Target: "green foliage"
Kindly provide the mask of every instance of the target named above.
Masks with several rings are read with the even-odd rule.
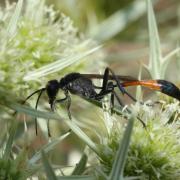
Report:
[[[40,111],[37,111],[25,105],[21,105],[17,102],[26,95],[28,91],[45,84],[49,79],[54,78],[56,72],[60,70],[64,73],[86,67],[85,63],[79,63],[81,59],[88,59],[87,56],[97,50],[101,46],[96,46],[92,40],[88,40],[81,35],[79,35],[70,18],[56,11],[51,7],[47,7],[43,1],[38,0],[19,0],[17,5],[9,5],[5,8],[1,8],[0,23],[2,27],[0,31],[0,104],[2,108],[0,110],[2,120],[10,119],[10,130],[6,132],[2,130],[0,146],[1,153],[0,162],[0,178],[5,179],[24,179],[33,175],[44,165],[45,171],[40,171],[36,175],[38,178],[46,174],[49,179],[82,179],[86,180],[103,179],[111,180],[129,179],[155,179],[173,180],[180,177],[180,162],[179,123],[178,125],[180,111],[178,102],[169,98],[162,105],[156,106],[141,105],[137,103],[135,106],[127,107],[132,111],[126,111],[126,108],[119,107],[113,109],[117,116],[112,116],[109,102],[103,102],[103,106],[100,102],[90,101],[90,103],[104,108],[104,113],[99,112],[98,116],[91,120],[90,128],[86,120],[80,123],[73,115],[71,122],[62,112],[62,108],[57,108],[56,113]],[[45,119],[53,119],[60,123],[66,124],[72,131],[89,149],[90,153],[82,156],[78,164],[70,169],[67,174],[63,172],[70,167],[66,167],[56,166],[48,160],[50,151],[53,151],[58,144],[71,134],[70,132],[49,141],[46,145],[42,146],[34,154],[29,154],[27,148],[28,136],[25,136],[22,151],[14,151],[14,146],[21,150],[16,141],[16,131],[18,126],[17,122],[11,120],[17,120],[11,110],[28,115]],[[153,10],[150,1],[147,0],[150,44],[150,60],[147,68],[154,78],[164,77],[167,67],[170,58],[180,50],[176,49],[163,58],[161,52],[159,36]],[[111,17],[102,29],[111,28],[118,21],[121,13]],[[118,25],[116,30],[99,33],[103,40],[110,38],[121,29]],[[133,124],[137,116],[148,124],[145,130],[139,122],[135,122],[134,129],[132,132]],[[95,127],[99,125],[96,121],[100,116],[104,116],[101,123],[102,127]],[[129,20],[135,20],[134,10]],[[95,68],[98,69],[100,64],[98,60]],[[61,176],[57,175],[57,170],[61,170]],[[85,129],[91,130],[91,134],[86,133]],[[123,11],[124,16],[129,15],[127,11]],[[135,9],[138,1],[136,1],[132,8]],[[137,17],[145,10],[142,8],[138,15]],[[33,82],[25,82],[28,80],[36,80]],[[90,158],[93,153],[93,160]],[[76,66],[68,67],[73,64]],[[95,140],[91,137],[92,133]]]
[[[177,179],[180,175],[180,164],[179,160],[180,156],[180,147],[179,140],[180,134],[178,131],[178,126],[174,119],[173,124],[166,124],[164,120],[164,116],[167,112],[162,110],[158,110],[160,111],[155,113],[145,111],[142,113],[147,113],[147,114],[151,113],[151,117],[144,115],[144,117],[148,119],[147,126],[147,130],[144,130],[137,125],[136,125],[133,133],[131,145],[129,150],[128,159],[126,165],[125,174],[130,175],[136,175],[141,176],[141,179],[168,179],[166,180],[173,179]]]
[[[17,122],[12,122],[9,132],[9,136],[8,138],[4,137],[2,141],[1,139],[1,152],[2,150],[0,157],[0,179],[15,180],[22,180],[28,177],[36,172],[38,168],[36,167],[29,166],[29,169],[27,166],[27,156],[28,152],[27,149],[23,149],[19,152],[17,153],[13,153],[13,144],[15,137],[17,126]],[[3,150],[4,148],[4,152]]]
[[[23,177],[23,170],[19,169],[17,169],[16,164],[14,161],[15,160],[6,160],[0,159],[0,179],[15,180],[21,180],[25,179]]]

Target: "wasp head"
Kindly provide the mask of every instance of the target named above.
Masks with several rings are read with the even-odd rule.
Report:
[[[58,92],[59,88],[59,84],[57,80],[51,80],[50,82],[49,80],[46,86],[46,89],[49,100],[49,104],[51,105],[51,109],[53,109],[53,104],[56,98],[56,96]]]

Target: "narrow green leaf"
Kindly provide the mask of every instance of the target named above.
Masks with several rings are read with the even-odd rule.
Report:
[[[160,70],[162,58],[162,56],[160,42],[158,31],[155,17],[153,9],[151,0],[147,0],[147,4],[148,18],[149,38],[150,44],[150,53],[148,69],[151,75],[154,79],[158,79],[161,78]]]
[[[16,5],[16,7],[14,13],[11,18],[7,28],[8,35],[11,37],[13,37],[15,33],[17,28],[17,24],[20,17],[21,12],[23,5],[23,0],[19,0]]]
[[[108,180],[109,180],[107,174],[106,175],[104,171],[103,173],[103,169],[97,166],[96,168],[95,166],[95,170],[96,170],[99,177],[101,177],[101,179]]]
[[[136,91],[136,98],[137,100],[142,101],[142,90],[141,86],[137,86]],[[142,70],[142,65],[140,65],[139,76],[138,74],[138,79],[141,80]]]
[[[124,180],[139,180],[143,178],[140,176],[133,176],[131,177],[125,177]]]
[[[54,147],[64,140],[68,135],[69,137],[70,132],[67,132],[67,133],[53,140],[47,144],[42,147],[41,148],[38,152],[37,151],[29,161],[29,163],[28,161],[29,165],[32,165],[35,164],[39,159],[40,161],[41,155],[42,150],[46,153],[54,149]]]
[[[70,121],[72,120],[68,120],[64,121],[76,135],[88,145],[95,153],[99,155],[100,153],[98,148],[94,142],[78,127],[73,121],[74,120]]]
[[[8,107],[18,112],[21,112],[29,115],[33,117],[38,117],[46,119],[50,119],[59,120],[60,117],[56,114],[52,112],[39,111],[38,109],[38,111],[33,108],[23,105],[21,105],[17,103],[12,102],[10,105],[10,103],[6,105]]]
[[[113,164],[113,166],[111,172],[109,176],[109,180],[120,180],[124,179],[123,175],[124,167],[126,159],[128,153],[128,149],[130,142],[130,140],[132,132],[134,120],[134,118],[130,118],[128,122],[128,124],[124,133],[123,138],[118,149],[115,160]]]
[[[58,60],[54,62],[44,66],[32,72],[31,72],[24,77],[24,79],[25,81],[39,78],[47,75],[61,70],[75,63],[76,63],[87,56],[93,53],[102,47],[103,46],[98,46],[96,47],[91,49],[85,52],[77,53],[68,57],[63,58]]]
[[[78,175],[68,176],[60,176],[56,177],[56,176],[46,157],[44,151],[42,151],[42,158],[45,169],[48,179],[53,180],[58,180],[56,179],[61,180],[96,180],[98,179],[94,176],[90,176],[86,175],[82,176],[83,175],[79,176]]]
[[[85,175],[83,176],[60,176],[59,175],[58,180],[96,180],[98,179],[94,176],[89,176],[91,175],[87,176],[89,175]]]
[[[84,171],[86,167],[86,165],[88,158],[86,154],[84,153],[81,158],[79,162],[76,166],[72,173],[72,175],[81,175]]]
[[[7,141],[5,150],[4,154],[4,158],[8,158],[7,159],[11,156],[10,155],[12,148],[13,142],[16,132],[18,123],[16,122],[18,121],[13,121],[10,128],[9,137]]]
[[[45,154],[43,150],[41,153],[42,155],[42,159],[46,174],[48,179],[51,180],[57,180],[58,179],[55,174],[47,159]]]
[[[161,67],[161,71],[162,77],[165,77],[165,73],[166,71],[171,58],[175,55],[179,53],[180,52],[180,48],[176,48],[176,49],[172,51],[163,58],[163,61]]]

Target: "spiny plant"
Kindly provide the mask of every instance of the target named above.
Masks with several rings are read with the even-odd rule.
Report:
[[[110,180],[133,179],[177,179],[179,176],[179,139],[178,127],[179,113],[179,102],[177,103],[174,99],[169,105],[167,100],[163,106],[156,107],[156,104],[152,107],[147,106],[143,106],[139,104],[132,108],[133,114],[126,113],[120,108],[114,110],[124,116],[122,117],[114,118],[108,109],[105,109],[103,120],[103,132],[101,128],[96,128],[96,124],[92,129],[96,132],[98,141],[94,141],[77,125],[77,121],[73,117],[72,121],[62,117],[62,111],[57,107],[57,113],[51,113],[38,111],[26,106],[18,104],[18,98],[12,96],[10,92],[6,91],[7,87],[3,82],[0,89],[0,98],[2,101],[0,102],[4,110],[7,107],[20,112],[36,117],[47,119],[53,119],[59,122],[65,119],[63,122],[67,124],[71,129],[89,148],[93,155],[95,153],[95,160],[90,161],[90,155],[83,154],[81,159],[73,171],[70,172],[65,176],[62,169],[60,167],[54,168],[53,164],[50,164],[46,154],[51,150],[60,142],[70,134],[69,132],[63,136],[56,139],[44,146],[28,160],[27,164],[33,167],[37,166],[40,159],[42,159],[45,170],[42,174],[46,174],[49,179],[105,179]],[[15,73],[20,72],[19,88],[14,88],[15,92],[21,88],[25,89],[30,87],[29,82],[27,87],[20,86],[24,80],[36,79],[55,72],[59,69],[62,69],[77,61],[81,56],[82,58],[97,48],[74,57],[63,59],[69,62],[58,63],[51,63],[41,67],[41,65],[34,62],[28,66],[27,71],[23,72],[24,68],[20,71],[14,72]],[[14,17],[7,26],[8,31],[8,35],[4,36],[6,40],[2,40],[2,45],[7,51],[7,47],[10,46],[14,39],[12,38],[19,34],[15,33],[18,29],[17,22],[23,22],[24,18],[20,19],[20,11],[23,1],[20,0],[14,14]],[[35,45],[34,47],[36,32],[32,37],[31,34],[27,34],[27,30],[23,30],[29,37],[33,39],[32,45],[30,49],[30,57],[27,52],[27,59],[34,58],[33,50],[41,47],[41,39],[37,38],[38,43],[37,47]],[[45,23],[40,24],[44,27],[48,21],[43,15],[35,16],[30,13],[29,16],[35,18],[36,20],[35,26],[29,27],[33,31],[40,26],[36,26],[40,21],[36,19],[37,17],[41,19],[46,19]],[[132,132],[134,122],[138,115],[147,125],[147,130],[143,129],[138,123],[135,123],[133,135]],[[7,69],[6,82],[12,83],[14,79],[12,77],[8,79],[9,74],[11,68],[4,63],[3,68]],[[29,63],[26,59],[26,55],[21,56],[26,60],[20,62],[18,56],[24,53],[21,48],[16,55],[12,56],[12,59],[18,59],[17,62],[22,63],[25,61]],[[43,49],[42,53],[35,53],[36,61],[39,56],[43,58]],[[37,34],[42,38],[47,35],[43,30],[39,35],[38,30]],[[16,52],[14,46],[9,49],[8,58],[10,53],[11,52]],[[25,45],[23,41],[20,41],[22,47],[30,47]],[[126,122],[124,115],[128,119],[128,123],[122,124],[121,121]],[[61,175],[57,175],[57,170],[61,169]],[[151,49],[158,45],[152,43]],[[19,48],[18,43],[14,42],[17,49]],[[30,7],[27,12],[32,12],[33,11]],[[147,0],[149,7],[151,6],[150,1]],[[108,101],[104,107],[108,107],[109,103]],[[50,42],[51,47],[57,49]],[[47,50],[47,44],[45,44],[44,49]],[[85,129],[88,125],[87,124],[83,124]],[[11,150],[11,148],[8,148],[8,155]],[[55,56],[55,52],[50,58]],[[159,144],[159,149],[157,149],[157,144]],[[20,34],[17,38],[21,39]],[[46,6],[42,5],[40,9]],[[49,24],[52,25],[55,20]],[[47,28],[50,33],[51,29]],[[31,20],[28,24],[32,24]],[[157,43],[157,39],[153,41]],[[153,55],[157,51],[153,51]],[[156,63],[152,65],[156,67]],[[38,70],[34,70],[34,68],[38,68]],[[86,160],[89,156],[89,161]],[[130,141],[131,136],[132,136],[132,140]],[[151,17],[153,12],[151,11]],[[98,105],[101,106],[100,102]],[[32,70],[29,74],[28,72]]]
[[[147,105],[140,106],[137,104],[133,107],[141,119],[146,120],[147,127],[144,130],[136,121],[133,131],[130,146],[128,151],[128,155],[125,167],[124,174],[126,176],[135,176],[141,179],[178,179],[180,172],[180,165],[179,161],[180,155],[180,144],[179,140],[180,134],[178,130],[179,128],[178,122],[180,113],[179,108],[178,102],[167,105],[157,107],[147,107]],[[106,154],[106,158],[101,162],[103,166],[102,169],[104,172],[109,173],[112,167],[114,159],[114,154],[116,153],[119,146],[119,142],[122,137],[122,130],[124,127],[120,121],[116,120],[113,127],[110,135],[108,139],[108,143],[104,145],[103,150],[108,148],[110,149],[109,154]],[[168,122],[171,120],[171,123]]]
[[[138,116],[145,121],[147,125],[146,129],[143,129],[136,121],[132,136],[125,167],[122,162],[120,166],[117,162],[119,159],[123,159],[120,155],[120,151],[122,152],[124,140],[128,145],[128,142],[122,136],[122,131],[126,127],[120,122],[124,119],[115,119],[106,111],[103,113],[105,114],[104,119],[103,118],[107,133],[102,133],[105,131],[96,131],[101,145],[94,144],[90,141],[85,141],[98,156],[99,161],[93,162],[91,167],[96,173],[97,179],[124,179],[124,175],[128,179],[154,179],[152,180],[161,179],[171,180],[176,179],[180,176],[180,165],[179,161],[180,155],[179,130],[179,123],[178,125],[180,111],[179,110],[179,102],[172,100],[170,101],[164,98],[163,104],[150,106],[137,104],[132,108],[136,112],[136,116]],[[156,51],[156,48],[160,48],[159,39],[155,19],[150,1],[147,0],[149,20],[149,27],[151,42],[150,41],[151,57],[149,63],[149,71],[154,78],[163,78],[166,70],[168,60],[179,51],[179,48],[170,53],[164,60],[159,57],[161,51]],[[122,155],[126,156],[127,150]],[[79,137],[84,140],[81,136],[79,132]],[[122,172],[123,166],[125,171]],[[72,176],[68,178],[73,178]]]

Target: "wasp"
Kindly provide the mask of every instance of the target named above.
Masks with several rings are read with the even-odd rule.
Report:
[[[146,87],[165,94],[174,98],[180,101],[180,89],[172,83],[168,81],[159,79],[157,80],[139,80],[130,76],[116,75],[108,66],[105,70],[103,75],[97,74],[83,74],[76,72],[70,73],[61,78],[59,81],[55,79],[48,81],[46,87],[37,90],[31,94],[26,98],[24,102],[26,102],[29,98],[38,93],[39,93],[38,97],[36,102],[35,109],[37,109],[40,98],[43,92],[46,92],[48,97],[51,110],[54,112],[55,104],[60,103],[67,101],[67,111],[70,120],[71,118],[70,108],[71,104],[71,98],[70,94],[74,94],[82,97],[87,99],[101,101],[105,95],[110,94],[111,96],[112,109],[114,105],[114,100],[115,98],[122,107],[124,105],[116,92],[115,93],[115,88],[118,88],[123,95],[125,94],[130,97],[133,101],[137,101],[134,97],[126,91],[125,87],[134,86],[138,86],[138,85]],[[92,79],[103,79],[102,86],[97,86],[93,83]],[[64,98],[57,99],[57,95],[60,90],[64,92]],[[37,133],[37,118],[35,121],[36,135]]]

